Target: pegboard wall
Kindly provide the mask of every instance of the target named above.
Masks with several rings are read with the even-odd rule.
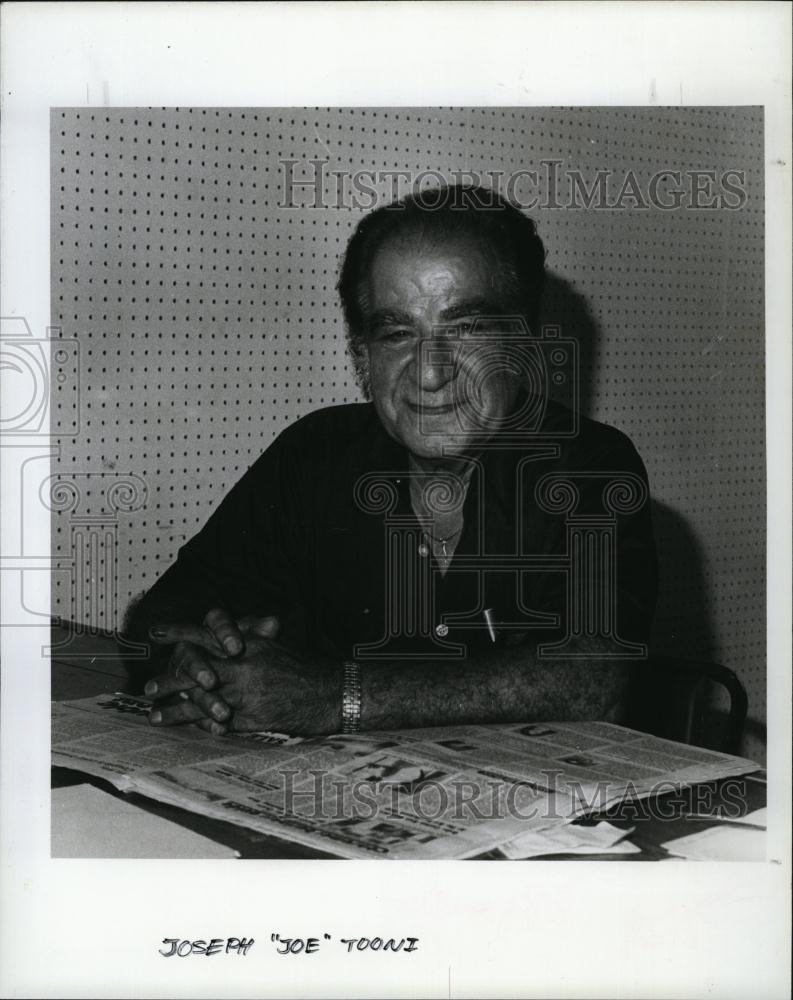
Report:
[[[80,394],[54,390],[53,433],[63,433],[52,494],[55,548],[63,567],[54,577],[54,613],[105,628],[116,628],[130,599],[152,584],[221,498],[283,427],[313,409],[360,398],[346,358],[342,317],[334,289],[340,252],[364,211],[408,186],[403,175],[434,171],[451,181],[462,170],[512,187],[537,223],[552,274],[543,316],[583,342],[584,411],[629,433],[646,463],[652,487],[662,580],[654,643],[657,650],[719,660],[735,668],[747,687],[755,734],[765,716],[765,538],[763,256],[763,122],[760,108],[444,109],[89,109],[53,109],[51,157],[52,324],[80,345]],[[588,206],[575,192],[574,170],[594,195]],[[691,178],[694,171],[715,171],[716,184]],[[598,171],[608,171],[606,197],[597,185]]]

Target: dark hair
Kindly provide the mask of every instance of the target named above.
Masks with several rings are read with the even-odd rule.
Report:
[[[479,242],[489,243],[501,258],[503,269],[501,274],[514,289],[523,315],[532,330],[536,331],[545,273],[545,251],[533,221],[497,192],[486,188],[458,184],[416,191],[393,203],[376,209],[361,219],[347,245],[337,285],[347,327],[348,347],[358,380],[365,394],[369,396],[368,361],[365,346],[365,332],[359,293],[360,285],[379,248],[391,237],[418,232],[442,238],[453,238],[461,235],[472,236]]]

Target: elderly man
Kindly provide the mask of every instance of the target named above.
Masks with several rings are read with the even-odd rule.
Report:
[[[614,429],[577,416],[547,398],[550,357],[536,327],[544,273],[544,250],[531,220],[489,191],[458,187],[409,197],[362,219],[348,245],[338,284],[356,371],[368,402],[328,408],[306,415],[283,432],[225,497],[200,533],[181,549],[177,560],[129,614],[127,631],[153,643],[151,660],[138,676],[155,702],[149,718],[154,725],[196,723],[211,732],[266,729],[305,734],[450,724],[620,717],[631,657],[639,657],[648,635],[655,595],[655,559],[643,464],[627,437]],[[602,496],[621,476],[642,498],[603,511]],[[589,544],[569,530],[575,519],[592,527]],[[585,548],[607,545],[598,561]]]

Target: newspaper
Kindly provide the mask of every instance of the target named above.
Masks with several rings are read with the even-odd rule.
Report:
[[[537,833],[529,832],[516,838],[499,848],[502,854],[512,860],[526,859],[551,854],[594,854],[598,855],[639,853],[641,849],[626,839],[636,828],[617,828],[604,820],[593,826],[574,826],[569,824]]]
[[[144,700],[120,694],[53,704],[52,763],[105,778],[119,788],[346,858],[463,859],[504,847],[526,835],[554,831],[586,812],[598,811],[628,797],[638,798],[655,793],[661,785],[703,782],[754,771],[759,766],[748,760],[671,742],[603,722],[477,725],[374,732],[303,739],[275,733],[237,734],[217,738],[194,727],[151,728],[145,717],[150,705]]]

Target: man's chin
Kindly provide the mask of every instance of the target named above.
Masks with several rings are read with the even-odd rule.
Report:
[[[459,432],[454,433],[414,434],[404,442],[409,452],[418,458],[427,459],[437,459],[461,457],[467,456],[476,450],[468,436]]]

